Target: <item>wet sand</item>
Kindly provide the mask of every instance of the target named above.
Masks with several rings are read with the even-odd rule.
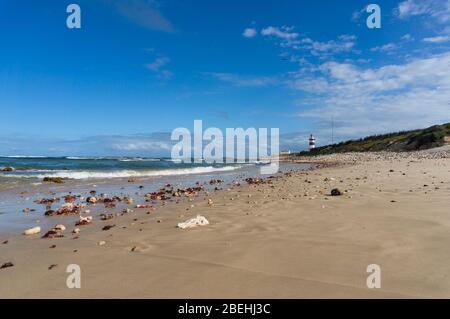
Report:
[[[318,162],[340,164],[311,171],[298,171],[273,180],[272,184],[225,186],[223,190],[198,194],[191,203],[185,197],[177,204],[157,205],[155,211],[133,208],[134,212],[106,221],[95,219],[91,225],[82,227],[78,240],[71,232],[75,225],[66,223],[65,238],[43,239],[38,236],[0,235],[0,265],[11,261],[15,266],[0,270],[0,297],[5,298],[113,298],[373,298],[450,297],[450,209],[450,156],[418,153],[411,155],[335,155],[314,159]],[[77,263],[81,268],[81,289],[69,289],[66,285],[66,266]],[[381,289],[369,289],[366,285],[368,264],[378,264],[381,268]],[[175,225],[197,215],[204,215],[211,224],[186,230],[177,229]],[[343,196],[329,196],[332,188],[340,188]],[[111,223],[117,226],[107,231],[100,230]],[[59,223],[58,217],[47,217],[53,219],[55,225]],[[99,246],[98,241],[106,241],[105,245]]]

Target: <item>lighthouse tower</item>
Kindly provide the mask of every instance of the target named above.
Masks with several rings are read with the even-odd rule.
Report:
[[[314,136],[311,133],[309,140],[309,151],[313,150],[314,149],[315,149],[316,140]]]

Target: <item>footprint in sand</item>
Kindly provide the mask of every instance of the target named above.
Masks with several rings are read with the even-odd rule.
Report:
[[[133,252],[139,253],[146,252],[152,250],[153,250],[157,247],[156,246],[147,244],[142,242],[140,242],[135,244],[134,244],[126,248],[128,251]]]

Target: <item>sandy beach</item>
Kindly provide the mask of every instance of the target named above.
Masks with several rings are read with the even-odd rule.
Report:
[[[79,235],[72,234],[74,224],[65,224],[64,238],[41,239],[47,228],[39,235],[32,236],[0,234],[0,265],[9,262],[15,266],[0,269],[0,298],[290,298],[450,298],[450,279],[448,267],[450,263],[450,212],[449,208],[450,180],[450,152],[424,152],[400,154],[385,153],[332,155],[315,158],[314,162],[325,163],[319,169],[286,173],[258,185],[219,185],[222,190],[198,193],[192,200],[180,198],[179,203],[157,204],[155,210],[130,208],[131,212],[107,221],[94,219],[91,225],[83,226]],[[374,263],[381,267],[381,289],[368,289],[366,267]],[[81,289],[68,289],[66,268],[71,263],[81,267]],[[206,217],[211,224],[190,229],[178,229],[177,224],[198,215]],[[336,187],[342,192],[342,196],[331,196],[330,191]],[[106,225],[116,225],[108,230],[101,230]],[[54,217],[54,225],[59,223],[58,215]],[[295,158],[304,162],[308,158]]]

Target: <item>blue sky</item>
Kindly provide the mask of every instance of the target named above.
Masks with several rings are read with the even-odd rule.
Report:
[[[319,144],[329,144],[331,117],[335,122],[335,140],[342,140],[378,133],[421,127],[450,121],[450,0],[375,1],[382,9],[382,29],[367,29],[365,7],[370,2],[329,0],[317,1],[260,1],[104,0],[50,1],[1,0],[0,5],[0,111],[0,155],[165,155],[170,150],[169,133],[176,127],[192,128],[194,119],[203,119],[205,127],[280,127],[282,148],[303,149],[309,133],[317,135]],[[67,29],[66,24],[66,6],[76,2],[81,8],[82,29]]]

